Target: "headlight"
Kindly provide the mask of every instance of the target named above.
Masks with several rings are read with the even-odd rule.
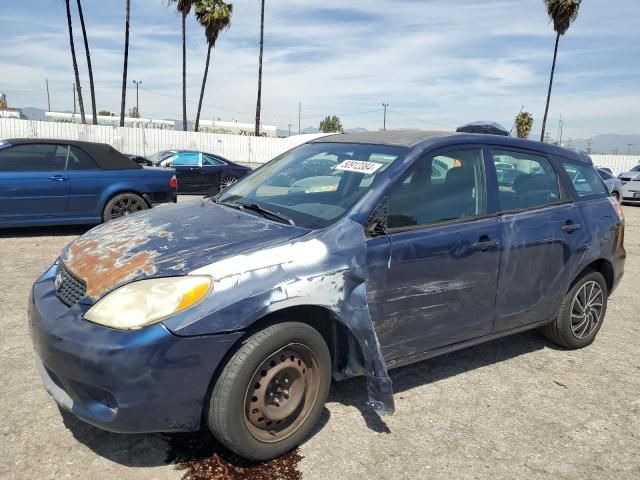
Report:
[[[195,305],[205,297],[211,286],[211,278],[206,276],[183,276],[143,280],[127,284],[110,293],[98,302],[85,314],[84,318],[94,323],[117,329],[132,330],[159,322],[177,313],[185,310]]]

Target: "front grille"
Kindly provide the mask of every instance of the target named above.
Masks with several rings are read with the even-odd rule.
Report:
[[[61,301],[70,306],[76,304],[86,293],[86,286],[85,282],[73,275],[65,266],[62,262],[59,262],[56,273],[56,292]]]

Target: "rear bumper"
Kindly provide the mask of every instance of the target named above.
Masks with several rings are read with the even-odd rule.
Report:
[[[174,190],[170,192],[159,192],[147,194],[143,194],[143,196],[149,205],[153,207],[165,203],[177,203],[177,192]]]
[[[95,325],[82,319],[85,308],[79,304],[69,308],[59,301],[53,288],[52,269],[35,283],[29,303],[29,328],[36,356],[36,363],[46,389],[61,407],[86,422],[110,431],[125,433],[169,431],[193,431],[201,427],[203,409],[212,377],[221,360],[241,334],[237,333],[216,336],[178,337],[159,324],[131,332],[120,331]]]

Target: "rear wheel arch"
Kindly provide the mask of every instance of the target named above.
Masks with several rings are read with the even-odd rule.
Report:
[[[603,259],[599,259],[592,262],[581,270],[578,275],[576,275],[567,291],[568,291],[585,275],[592,271],[596,271],[602,274],[606,282],[608,293],[611,293],[613,287],[615,275],[613,266],[610,261]]]

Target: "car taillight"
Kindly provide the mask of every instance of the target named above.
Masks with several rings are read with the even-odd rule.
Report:
[[[624,216],[623,211],[619,202],[615,198],[610,196],[608,198],[613,207],[616,212],[619,219],[622,223],[624,220]]]
[[[178,181],[176,176],[174,175],[173,175],[170,180],[170,188],[178,190]]]

